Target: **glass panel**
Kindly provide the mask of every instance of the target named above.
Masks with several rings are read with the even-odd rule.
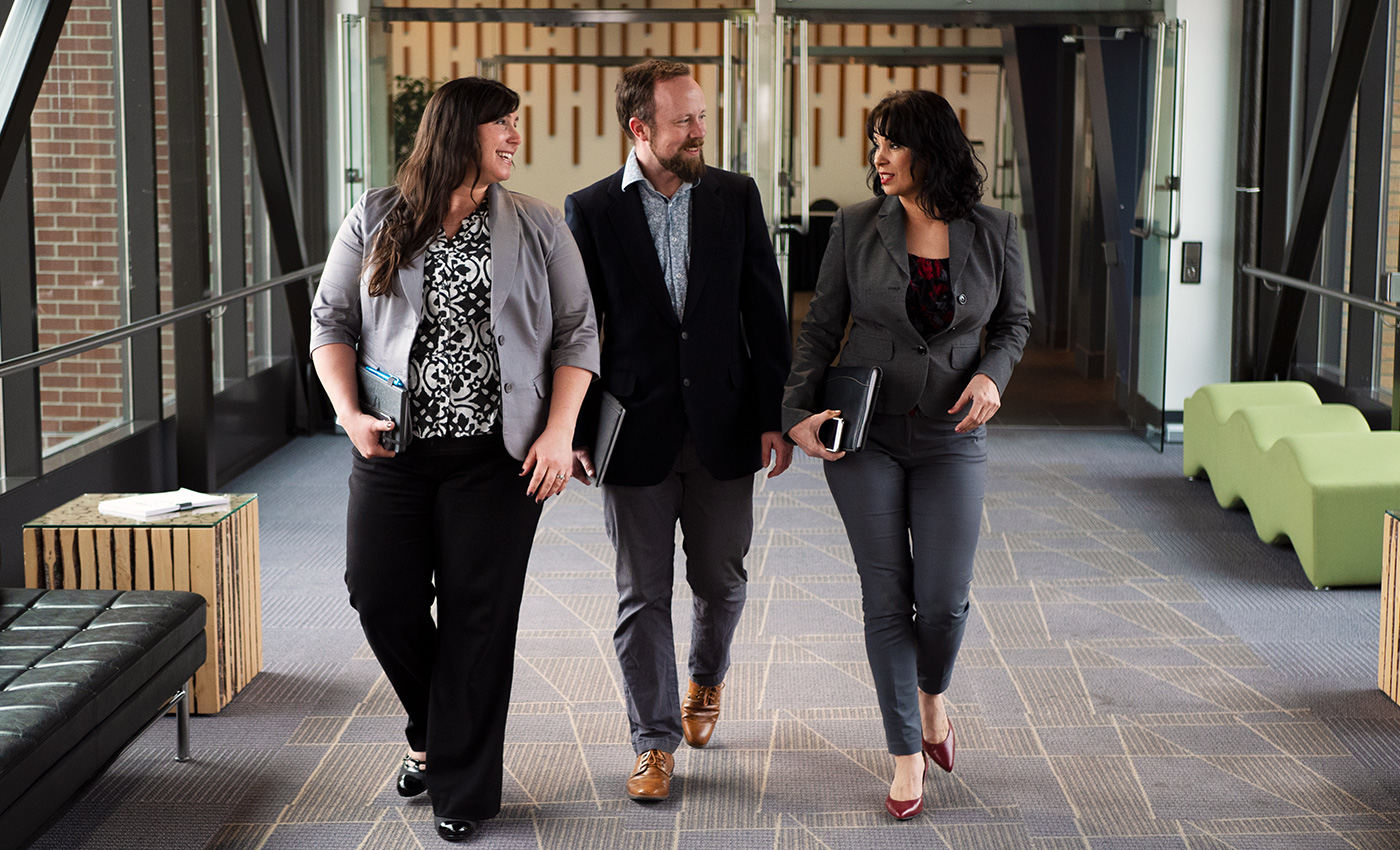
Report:
[[[1136,373],[1133,377],[1138,403],[1134,423],[1153,446],[1161,450],[1166,440],[1165,405],[1165,381],[1168,302],[1172,250],[1178,229],[1176,196],[1179,184],[1180,86],[1184,74],[1181,41],[1184,34],[1184,21],[1167,21],[1147,31],[1150,53],[1156,57],[1151,85],[1154,96],[1153,123],[1147,162],[1138,196],[1136,233],[1142,238],[1142,269],[1136,321]]]
[[[1146,165],[1139,189],[1136,213],[1142,228],[1173,239],[1179,231],[1178,208],[1179,187],[1181,86],[1184,81],[1184,21],[1166,21],[1147,31],[1150,49],[1156,57],[1152,84],[1154,125]]]
[[[709,162],[720,163],[722,134],[728,123],[720,102],[724,24],[717,22],[612,23],[574,27],[492,22],[393,22],[366,26],[366,112],[370,181],[360,189],[393,182],[396,137],[409,138],[417,118],[400,118],[396,135],[395,116],[416,116],[427,96],[443,80],[474,74],[497,78],[521,94],[520,123],[523,139],[509,187],[562,208],[566,194],[596,181],[621,166],[630,150],[630,140],[615,118],[613,93],[621,62],[653,56],[675,56],[689,62],[707,98],[709,121],[706,155]],[[693,0],[656,0],[649,8],[694,11]],[[726,0],[706,7],[746,8],[745,3]],[[411,3],[414,7],[439,8],[444,4]],[[503,55],[518,61],[500,61]]]
[[[108,0],[74,0],[31,117],[38,328],[40,348],[50,348],[123,325],[126,313],[119,174],[113,60],[113,16]],[[40,371],[40,400],[44,456],[127,421],[125,345],[97,349],[44,367]]]
[[[367,186],[366,179],[369,169],[366,145],[366,107],[365,82],[367,69],[366,58],[366,24],[361,15],[344,14],[339,17],[338,44],[340,59],[340,73],[338,77],[340,122],[342,129],[342,164],[344,171],[340,191],[340,218],[347,214]]]

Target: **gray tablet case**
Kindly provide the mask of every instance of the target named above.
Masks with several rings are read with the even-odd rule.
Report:
[[[593,486],[599,486],[602,482],[611,458],[626,410],[611,393],[604,391],[602,394],[595,440],[592,450],[592,459],[594,467]]]
[[[366,367],[357,368],[359,383],[359,398],[361,410],[382,419],[394,422],[394,429],[380,434],[380,444],[386,449],[396,452],[406,449],[411,439],[411,403],[408,390],[400,382],[396,385],[368,371]]]
[[[871,418],[873,414],[881,376],[880,367],[832,366],[826,370],[823,386],[823,409],[841,411],[841,418],[845,420],[845,427],[841,439],[839,450],[857,452],[863,448]],[[818,432],[824,446],[828,444],[830,432],[835,426],[829,419]]]

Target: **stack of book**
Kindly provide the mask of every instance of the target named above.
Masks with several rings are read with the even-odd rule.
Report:
[[[101,514],[139,520],[145,520],[162,517],[182,511],[203,508],[227,507],[230,503],[226,496],[202,493],[184,488],[173,491],[147,494],[140,494],[98,502],[98,509]]]

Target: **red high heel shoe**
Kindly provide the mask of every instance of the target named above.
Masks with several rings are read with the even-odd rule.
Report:
[[[922,746],[923,752],[946,772],[952,772],[954,764],[956,745],[955,733],[950,718],[949,721],[948,734],[942,742],[936,744],[922,738]]]
[[[896,800],[887,795],[885,802],[885,810],[894,818],[901,821],[910,819],[917,816],[923,812],[924,804],[923,794],[921,786],[920,796],[912,800]],[[928,758],[925,754],[923,777],[926,781],[928,771]]]

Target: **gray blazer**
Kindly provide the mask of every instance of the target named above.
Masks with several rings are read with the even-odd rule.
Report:
[[[554,370],[561,366],[577,366],[598,375],[600,354],[597,329],[588,282],[577,247],[559,211],[536,199],[507,191],[498,183],[488,188],[492,275],[490,314],[501,369],[503,437],[507,451],[521,460],[546,425]],[[358,348],[359,362],[400,377],[407,377],[410,353],[423,312],[423,255],[416,256],[408,267],[400,269],[390,292],[376,298],[368,295],[368,270],[363,267],[375,234],[399,196],[396,187],[367,191],[343,222],[329,254],[312,307],[311,350],[330,343],[344,343]]]
[[[798,340],[784,394],[783,432],[824,407],[820,398],[822,377],[839,350],[842,365],[879,366],[883,375],[875,410],[880,413],[905,414],[917,407],[928,418],[959,422],[968,410],[947,414],[975,373],[987,374],[1003,393],[1030,331],[1015,216],[979,203],[968,218],[949,222],[949,275],[955,302],[954,323],[927,344],[908,319],[904,300],[909,281],[904,210],[898,198],[887,195],[844,207],[836,213],[813,297]],[[848,342],[841,347],[849,318],[851,322]],[[985,351],[979,340],[985,327]]]

